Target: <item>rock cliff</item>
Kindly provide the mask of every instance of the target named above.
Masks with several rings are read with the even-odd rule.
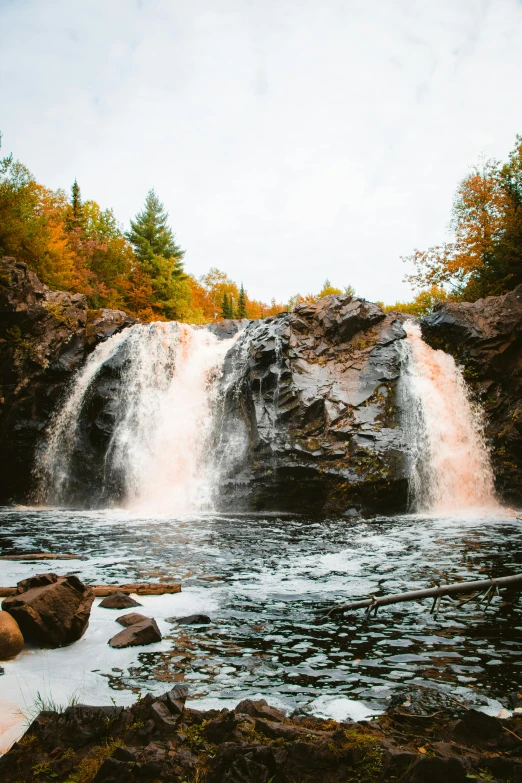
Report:
[[[492,462],[499,494],[506,500],[519,505],[522,501],[522,285],[502,296],[485,298],[472,303],[453,303],[439,304],[431,315],[422,320],[423,337],[431,346],[451,353],[462,367],[467,382],[485,411],[485,433],[491,447]]]
[[[400,314],[385,314],[377,305],[353,297],[335,295],[298,306],[293,312],[250,324],[227,356],[223,381],[225,392],[221,447],[223,462],[230,461],[229,480],[223,488],[237,504],[243,502],[248,507],[316,513],[363,510],[403,510],[406,506],[407,490],[400,424],[400,401],[398,393],[401,360],[400,341],[405,337]],[[242,440],[237,433],[245,428],[249,447],[245,455],[233,447]]]
[[[122,312],[103,310],[88,313],[85,295],[50,291],[26,265],[11,258],[3,258],[0,264],[0,502],[27,500],[30,488],[35,448],[51,415],[69,380],[84,360],[87,353],[100,341],[135,321]]]

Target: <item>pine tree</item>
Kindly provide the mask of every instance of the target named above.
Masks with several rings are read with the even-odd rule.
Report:
[[[131,244],[138,259],[143,263],[154,260],[155,256],[171,261],[171,276],[175,278],[185,278],[182,261],[184,252],[176,243],[174,234],[168,224],[168,214],[164,210],[164,206],[159,200],[153,188],[147,194],[144,209],[137,215],[135,220],[131,220],[131,230],[125,234]]]
[[[67,228],[71,231],[75,229],[83,229],[85,224],[85,219],[83,203],[79,186],[76,179],[75,180],[71,188],[71,200],[66,221]]]
[[[221,310],[222,318],[226,320],[233,318],[232,310],[232,306],[230,298],[226,291],[224,292],[222,302]]]
[[[241,284],[238,300],[237,317],[241,319],[247,318],[246,300],[246,296],[243,284]]]

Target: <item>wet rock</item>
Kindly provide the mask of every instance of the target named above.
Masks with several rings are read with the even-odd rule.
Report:
[[[462,368],[466,381],[483,407],[486,421],[485,434],[491,445],[492,462],[498,491],[506,501],[518,504],[522,503],[522,393],[520,383],[520,374],[522,350],[522,285],[502,296],[488,297],[475,302],[441,303],[434,308],[434,312],[423,320],[421,325],[424,339],[433,347],[451,353]]]
[[[123,615],[117,618],[116,622],[125,627],[128,627],[147,620],[151,619],[139,613],[128,613],[130,614]]]
[[[0,611],[0,660],[5,660],[14,657],[20,653],[24,646],[24,638],[16,621],[7,611]]]
[[[58,647],[78,640],[87,628],[94,596],[92,589],[86,586],[74,575],[63,577],[50,573],[36,576],[19,582],[16,593],[3,601],[2,609],[12,615],[18,624],[25,639],[33,641],[45,647]]]
[[[207,624],[211,622],[211,618],[206,615],[202,614],[195,614],[189,616],[177,618],[167,618],[167,622],[173,622],[184,625]]]
[[[221,486],[223,508],[265,509],[309,513],[342,512],[353,507],[362,511],[401,510],[407,506],[407,487],[398,385],[401,366],[400,342],[406,336],[402,326],[405,315],[384,313],[377,305],[349,296],[329,296],[317,302],[300,305],[293,312],[251,323],[226,356],[222,385],[224,396],[219,454],[227,475]],[[244,450],[236,448],[242,441]]]
[[[26,501],[33,489],[33,477],[34,457],[43,432],[66,385],[100,338],[104,339],[111,328],[124,328],[129,319],[121,314],[111,317],[111,311],[104,311],[105,328],[96,327],[91,335],[87,337],[87,299],[81,294],[52,291],[23,263],[11,258],[2,258],[0,263],[0,474],[3,478],[0,489],[0,502]]]
[[[131,317],[124,312],[119,310],[103,309],[89,312],[86,328],[87,347],[90,349],[94,348],[98,343],[103,341],[131,325],[138,323],[138,319]]]
[[[235,319],[227,319],[207,325],[205,328],[221,340],[224,339],[229,339],[235,336],[238,332],[246,327],[249,323],[248,319],[237,320]]]
[[[120,592],[116,592],[106,596],[100,603],[98,607],[114,609],[121,609],[139,606],[143,605],[125,593]]]
[[[163,640],[155,619],[148,619],[124,629],[109,640],[109,646],[120,649],[131,646],[147,645]]]

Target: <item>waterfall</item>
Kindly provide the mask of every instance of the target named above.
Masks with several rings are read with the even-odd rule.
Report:
[[[47,502],[62,503],[67,499],[68,487],[73,478],[70,474],[72,453],[76,445],[83,412],[95,383],[103,368],[112,364],[118,366],[118,381],[113,392],[112,407],[113,423],[109,441],[104,455],[102,496],[111,496],[110,486],[116,483],[123,488],[123,504],[129,509],[150,513],[175,513],[211,509],[220,473],[212,457],[212,436],[219,376],[225,355],[231,346],[232,340],[220,340],[208,330],[177,323],[158,323],[134,325],[97,346],[75,379],[64,404],[51,424],[46,444],[39,461],[38,471],[43,495]]]
[[[451,355],[439,350],[434,350],[423,341],[420,326],[410,320],[403,325],[408,336],[403,345],[405,361],[402,388],[405,432],[410,454],[410,490],[415,510],[444,513],[474,510],[498,510],[499,506],[495,497],[493,473],[484,437],[480,412],[471,401],[462,372]]]

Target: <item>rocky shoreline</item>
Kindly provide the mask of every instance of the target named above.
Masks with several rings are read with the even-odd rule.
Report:
[[[519,783],[522,779],[522,711],[501,720],[465,706],[441,692],[425,688],[412,689],[395,699],[385,714],[374,720],[357,722],[326,720],[308,715],[287,716],[262,700],[243,700],[232,710],[199,710],[186,707],[187,687],[179,684],[158,698],[149,694],[130,707],[73,705],[62,713],[42,711],[23,736],[0,760],[1,783],[26,783],[51,779],[59,783],[132,783],[142,781],[173,783],[330,783],[467,783],[474,780]]]

